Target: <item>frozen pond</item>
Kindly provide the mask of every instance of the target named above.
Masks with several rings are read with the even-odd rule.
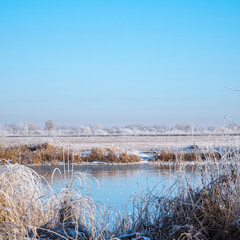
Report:
[[[148,187],[160,193],[165,189],[167,189],[172,185],[173,185],[176,179],[181,172],[174,167],[161,167],[151,164],[133,164],[115,165],[98,164],[94,165],[74,165],[74,171],[86,173],[90,176],[88,178],[91,191],[91,197],[96,201],[107,204],[120,210],[127,202],[130,196],[134,193],[139,193],[143,190],[144,192]],[[199,176],[197,173],[196,167],[192,166],[188,166],[184,172],[185,175],[190,182],[195,185],[200,185]],[[56,166],[40,166],[32,168],[41,175],[46,176],[44,177],[51,183],[52,173]],[[60,191],[64,185],[63,184],[59,173],[56,172],[52,186],[55,191]],[[63,166],[58,166],[63,175],[64,170]],[[97,184],[93,178],[97,179]],[[76,182],[74,187],[78,187]]]

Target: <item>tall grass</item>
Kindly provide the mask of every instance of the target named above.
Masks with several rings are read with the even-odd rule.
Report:
[[[164,193],[160,194],[148,189],[145,193],[138,195],[134,195],[131,202],[133,210],[131,214],[127,213],[118,221],[113,230],[119,236],[130,236],[137,233],[150,239],[169,240],[177,239],[181,240],[192,239],[196,240],[205,239],[213,239],[235,240],[240,239],[240,190],[239,167],[239,158],[232,159],[229,161],[224,161],[219,164],[217,163],[214,169],[213,164],[206,166],[201,166],[201,187],[197,188],[192,186],[188,181],[184,183],[182,179],[177,179],[176,183]]]
[[[187,152],[181,151],[183,152],[177,152],[165,150],[158,152],[155,153],[155,156],[154,161],[169,162],[188,162],[207,161],[209,160],[214,161],[219,161],[221,158],[221,154],[218,152],[214,151],[210,151],[206,152],[198,150],[199,151],[191,151]],[[229,157],[233,157],[234,155],[234,153],[229,153]]]
[[[45,143],[40,145],[22,145],[14,147],[5,148],[0,145],[0,159],[6,159],[11,161],[11,163],[15,163],[27,165],[33,165],[31,164],[40,165],[53,164],[57,165],[58,164],[62,164],[64,159],[69,163],[95,162],[93,161],[112,163],[124,163],[137,162],[141,159],[135,155],[130,155],[125,152],[124,153],[120,153],[108,148],[94,148],[88,153],[82,156],[81,153],[75,153],[70,149],[62,149],[49,144],[50,143]]]
[[[97,148],[93,148],[90,153],[90,154],[86,156],[83,160],[83,161],[88,162],[98,161],[110,163],[124,163],[139,162],[140,160],[140,158],[138,156],[134,155],[128,155],[126,152],[122,153],[116,153],[114,150],[110,149]]]
[[[148,239],[169,240],[177,239],[181,240],[192,239],[196,240],[209,239],[231,239],[239,239],[240,233],[240,192],[239,169],[239,158],[233,157],[229,159],[223,159],[217,163],[200,167],[201,181],[201,187],[195,188],[188,181],[184,182],[179,178],[174,185],[163,193],[159,193],[152,189],[140,194],[134,194],[129,201],[129,207],[131,204],[131,212],[126,206],[127,212],[118,214],[111,222],[111,226],[106,226],[101,218],[104,214],[98,204],[92,200],[89,194],[82,194],[89,192],[86,175],[79,173],[70,173],[71,166],[64,170],[63,177],[63,188],[59,193],[55,193],[42,177],[29,168],[22,165],[6,163],[0,167],[0,239],[7,239],[41,238],[50,239]],[[73,188],[74,180],[79,182],[78,188]],[[53,173],[53,178],[57,171],[56,169]]]
[[[29,229],[32,229],[36,234],[36,226],[40,226],[48,220],[44,214],[45,208],[44,204],[42,204],[41,199],[45,191],[44,186],[42,185],[40,176],[32,170],[28,168],[18,164],[14,165],[10,164],[7,164],[0,166],[0,239],[20,239],[28,234]]]
[[[86,180],[86,176],[83,174],[74,173],[65,181],[65,185],[59,193],[55,193],[52,188],[48,185],[44,179],[31,169],[22,165],[16,164],[8,164],[0,166],[0,239],[23,239],[28,237],[58,239],[96,239],[100,232],[96,218],[99,214],[97,204],[91,199],[89,195],[82,195],[81,189],[72,187],[73,181],[77,179],[81,183]]]

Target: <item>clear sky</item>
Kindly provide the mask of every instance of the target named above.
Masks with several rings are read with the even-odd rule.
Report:
[[[225,86],[240,89],[240,1],[204,0],[199,1],[123,0],[114,1],[72,0],[31,0],[27,1],[15,0],[0,0],[0,123],[21,122],[19,121],[42,123],[50,118],[59,124],[81,124],[123,125],[137,123],[149,125],[165,123],[171,125],[177,123],[191,123],[201,125],[223,124],[224,115],[240,125],[240,93],[224,88]]]

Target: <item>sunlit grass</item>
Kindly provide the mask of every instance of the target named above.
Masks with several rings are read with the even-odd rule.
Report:
[[[55,193],[50,186],[46,183],[44,179],[31,169],[22,165],[16,164],[5,164],[0,167],[0,239],[23,239],[27,237],[41,238],[46,237],[53,239],[59,239],[60,235],[64,239],[74,238],[79,239],[78,236],[87,237],[87,239],[95,239],[100,232],[97,228],[98,224],[96,218],[99,214],[97,211],[96,203],[87,195],[83,196],[80,188],[72,188],[72,182],[78,180],[80,184],[86,180],[86,175],[74,173],[69,178],[64,181],[65,185],[59,193]]]
[[[141,160],[135,155],[130,154],[130,155],[125,152],[121,153],[117,152],[112,149],[106,148],[92,148],[90,152],[84,155],[81,155],[81,152],[77,153],[74,153],[73,150],[66,149],[62,149],[46,143],[39,145],[22,145],[14,147],[5,148],[0,146],[0,159],[6,159],[10,161],[14,164],[15,163],[27,165],[39,165],[54,164],[52,165],[62,164],[65,162],[73,163],[94,162],[120,163],[124,163],[137,162]]]

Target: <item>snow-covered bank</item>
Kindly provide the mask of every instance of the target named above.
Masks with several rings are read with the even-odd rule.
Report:
[[[3,145],[5,147],[15,146],[23,144],[29,144],[33,145],[42,144],[46,142],[53,145],[57,147],[62,147],[66,148],[69,146],[75,152],[85,150],[89,150],[95,147],[116,149],[126,151],[134,151],[138,150],[147,151],[157,149],[161,149],[165,148],[172,149],[177,149],[175,148],[183,149],[190,145],[196,145],[201,148],[208,148],[223,147],[227,146],[232,147],[238,146],[240,141],[240,136],[230,136],[224,135],[216,136],[211,135],[207,136],[116,136],[94,137],[28,137],[0,137],[0,145]]]
[[[137,150],[137,148],[129,150],[121,149],[117,146],[107,147],[94,147],[90,149],[81,149],[80,145],[76,144],[61,145],[56,143],[53,145],[48,142],[40,143],[42,139],[38,139],[38,143],[24,144],[16,143],[12,145],[4,140],[4,144],[0,146],[0,159],[6,159],[12,163],[18,163],[26,165],[47,165],[76,164],[88,163],[95,164],[99,162],[111,164],[114,163],[118,164],[123,163],[150,162],[193,162],[218,161],[224,157],[228,158],[236,156],[239,156],[240,152],[238,146],[232,147],[229,141],[225,142],[226,146],[210,147],[208,143],[205,142],[205,147],[200,147],[196,144],[182,147],[178,147],[164,148],[163,147],[146,150]],[[235,144],[238,144],[238,139],[235,139]],[[48,140],[54,140],[53,138]],[[91,143],[95,145],[95,142]],[[8,147],[4,146],[8,145]]]

